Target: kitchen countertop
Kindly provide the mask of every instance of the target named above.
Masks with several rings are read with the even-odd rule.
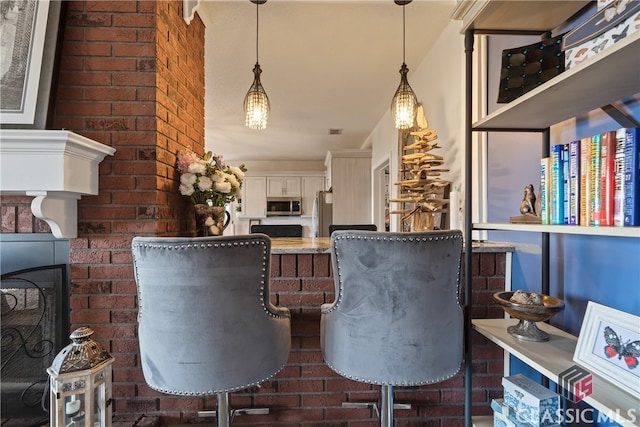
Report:
[[[271,252],[274,254],[299,254],[330,253],[330,243],[331,241],[329,237],[320,237],[316,238],[306,237],[275,237],[271,239]],[[473,241],[473,252],[514,252],[515,248],[513,244],[496,242],[485,242]]]
[[[330,253],[330,237],[319,237],[315,238],[307,237],[273,237],[271,240],[271,252],[275,254],[288,254],[311,253]]]

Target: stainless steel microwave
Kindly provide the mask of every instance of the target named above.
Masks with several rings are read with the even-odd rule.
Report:
[[[301,198],[297,197],[268,197],[267,200],[267,216],[301,216]]]

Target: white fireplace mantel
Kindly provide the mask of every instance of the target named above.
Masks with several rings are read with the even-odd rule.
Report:
[[[99,164],[106,155],[113,155],[116,149],[69,131],[58,130],[0,129],[0,195],[22,195],[35,196],[31,204],[31,209],[34,215],[48,223],[54,236],[58,238],[77,238],[77,201],[83,195],[98,195]]]

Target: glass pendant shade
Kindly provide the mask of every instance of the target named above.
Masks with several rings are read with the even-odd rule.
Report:
[[[260,66],[257,62],[253,70],[254,74],[254,81],[244,99],[245,125],[251,129],[262,130],[266,128],[270,113],[270,106],[268,97],[260,81],[261,70]]]
[[[401,130],[408,129],[414,126],[414,123],[417,109],[418,101],[416,96],[409,84],[407,78],[408,68],[404,62],[400,70],[401,78],[400,84],[393,98],[391,108],[392,117],[396,128]]]
[[[262,71],[258,59],[259,23],[259,6],[268,0],[249,0],[256,5],[256,63],[253,69],[254,76],[254,80],[244,100],[245,124],[248,128],[256,130],[262,130],[266,128],[270,113],[270,104],[266,93],[260,81],[260,75]]]

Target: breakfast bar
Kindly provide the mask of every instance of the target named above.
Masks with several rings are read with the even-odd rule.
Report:
[[[271,249],[273,254],[311,254],[330,253],[330,237],[280,237],[271,239],[272,244]],[[477,241],[473,243],[473,253],[496,253],[501,252],[510,253],[514,251],[513,245],[496,242],[481,242]]]
[[[330,253],[330,237],[278,237],[271,239],[271,249],[273,254],[311,254]]]

